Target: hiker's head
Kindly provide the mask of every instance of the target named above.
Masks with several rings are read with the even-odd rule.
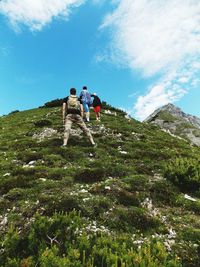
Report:
[[[83,90],[87,90],[87,86],[83,86]]]
[[[72,95],[76,95],[76,89],[75,88],[71,88],[70,91],[71,96]]]
[[[97,96],[97,94],[95,93],[92,94],[95,96]]]

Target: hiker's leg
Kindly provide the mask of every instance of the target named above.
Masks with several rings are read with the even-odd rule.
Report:
[[[86,119],[89,123],[90,117],[90,112],[88,112],[90,111],[86,112]]]
[[[97,121],[98,119],[98,114],[99,113],[95,112],[96,118]]]
[[[96,120],[98,120],[98,114],[97,109],[98,108],[94,107],[94,112],[96,116]]]
[[[86,125],[81,117],[82,116],[79,116],[76,122],[77,124],[82,130],[88,138],[91,144],[94,145],[95,143],[90,131],[86,126]]]
[[[100,116],[101,118],[100,114],[101,110],[101,106],[98,106],[98,117],[100,121]]]
[[[72,124],[72,120],[70,115],[67,115],[65,122],[64,138],[64,140],[63,145],[66,146],[69,138],[70,131]]]
[[[87,121],[87,117],[88,107],[86,103],[83,103],[84,116]]]
[[[90,111],[89,108],[88,104],[87,103],[83,103],[83,106],[86,118],[86,121],[89,121],[90,117],[90,112],[88,111]]]

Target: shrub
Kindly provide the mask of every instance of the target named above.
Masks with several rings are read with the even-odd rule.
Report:
[[[32,186],[36,178],[34,175],[35,174],[35,170],[31,169],[26,169],[20,168],[13,171],[13,172],[12,176],[8,178],[0,180],[0,193],[5,194],[10,190],[14,188],[28,188]]]
[[[166,178],[176,185],[182,190],[187,192],[188,190],[194,192],[198,191],[200,188],[200,163],[198,160],[185,158],[176,158],[176,159],[167,164],[165,168],[164,175]]]
[[[53,248],[46,248],[39,258],[40,266],[43,267],[61,267],[72,266],[69,259],[65,257],[61,257],[59,254],[59,249],[55,246],[51,247]],[[77,267],[79,266],[77,265],[76,265]]]
[[[11,226],[4,238],[3,245],[5,253],[4,252],[3,259],[4,257],[9,259],[10,257],[10,262],[14,261],[12,262],[16,264],[17,264],[17,258],[20,257],[24,257],[26,254],[27,243],[27,239],[21,238],[19,233],[18,229],[16,229],[12,226]],[[7,265],[10,266],[20,266],[18,265]]]
[[[11,111],[8,115],[16,114],[17,113],[21,111],[17,110],[13,110],[15,111]]]
[[[11,201],[15,200],[19,200],[24,198],[24,190],[20,188],[14,188],[10,190],[4,197],[9,200]]]
[[[148,181],[149,181],[148,176],[142,175],[131,175],[129,176],[128,176],[124,178],[122,178],[122,181],[126,183],[130,188],[131,191],[144,191],[148,190],[149,186]]]
[[[5,213],[10,206],[10,201],[5,198],[1,199],[0,200],[0,214],[3,213]]]
[[[176,253],[181,260],[182,264],[183,267],[195,267],[200,266],[199,248],[198,246],[194,246],[190,241],[184,241],[180,240],[178,244],[177,242],[173,247],[173,250],[177,252]]]
[[[182,234],[183,239],[189,241],[194,242],[192,243],[199,244],[200,246],[200,229],[188,228],[186,230],[185,228]]]
[[[45,103],[43,107],[48,107],[46,108],[53,107],[58,107],[62,106],[64,99],[65,98],[61,99],[56,99]]]
[[[35,126],[38,127],[51,126],[52,124],[53,123],[49,120],[45,119],[41,120],[39,120],[35,122],[34,123]]]
[[[66,171],[62,169],[58,168],[51,168],[53,169],[49,169],[48,178],[49,179],[56,180],[60,180],[65,177]]]
[[[103,180],[105,177],[105,170],[101,168],[89,169],[90,168],[79,171],[75,174],[74,179],[75,181],[80,182],[88,183],[92,183]]]
[[[19,153],[18,153],[17,157],[18,159],[24,161],[22,162],[28,163],[32,161],[36,161],[43,158],[43,154],[40,152],[24,151]]]
[[[122,231],[134,232],[136,229],[144,231],[151,231],[157,229],[161,226],[161,224],[159,220],[150,216],[143,208],[133,207],[127,208],[119,207],[113,210],[113,211],[107,219],[107,224],[113,229],[119,229]]]
[[[176,201],[176,204],[180,206],[185,207],[183,208],[191,211],[192,211],[197,214],[200,214],[200,201],[193,201],[185,199],[185,197],[181,195],[179,195]]]
[[[18,234],[17,229],[10,229],[2,243],[3,253],[0,262],[1,266],[28,267],[38,266],[47,267],[63,267],[67,266],[74,267],[88,266],[93,267],[101,267],[114,266],[118,267],[127,266],[136,266],[140,267],[144,266],[153,267],[181,267],[180,263],[173,255],[169,255],[161,242],[146,240],[146,244],[141,245],[141,247],[134,245],[129,236],[119,235],[111,235],[104,233],[98,234],[95,229],[91,228],[89,222],[85,219],[80,217],[79,213],[73,211],[68,214],[55,214],[51,217],[37,215],[35,221],[29,229],[23,236]]]
[[[121,204],[125,206],[139,206],[140,204],[139,197],[138,199],[138,194],[135,192],[132,193],[126,190],[122,189],[115,191],[115,195],[117,200],[119,204]]]
[[[65,160],[60,156],[62,155],[53,154],[52,155],[50,151],[45,151],[44,150],[43,155],[44,153],[43,158],[45,162],[46,166],[53,167],[61,167],[59,168],[64,167],[62,166],[66,163]],[[54,152],[55,154],[55,151]]]
[[[44,214],[50,216],[54,214],[56,212],[69,212],[74,210],[80,210],[80,207],[79,200],[76,196],[72,196],[68,194],[53,195],[49,194],[42,194],[38,197],[38,201],[39,199],[41,205],[43,205],[44,209]]]
[[[163,204],[166,205],[175,205],[178,192],[178,191],[176,187],[168,181],[162,180],[164,181],[158,181],[151,186],[150,190],[151,198],[157,203]]]
[[[76,147],[69,147],[71,146],[67,147],[67,149],[60,149],[57,151],[63,158],[64,159],[71,162],[72,161],[76,161],[76,162],[80,160],[81,160],[82,162],[85,157],[84,153],[80,149],[80,147],[78,150],[74,148]]]

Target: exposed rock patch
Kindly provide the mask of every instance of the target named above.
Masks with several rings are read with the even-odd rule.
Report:
[[[51,128],[46,128],[42,130],[43,131],[39,133],[35,133],[33,136],[33,139],[36,139],[40,142],[47,138],[50,138],[58,134],[57,130],[55,130]]]

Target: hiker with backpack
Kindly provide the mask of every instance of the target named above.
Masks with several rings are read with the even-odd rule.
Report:
[[[84,86],[80,94],[80,98],[83,105],[83,108],[85,113],[86,121],[89,122],[90,120],[90,107],[92,103],[92,101],[90,93],[88,91],[86,86]]]
[[[82,104],[76,95],[76,90],[75,88],[71,88],[70,91],[70,96],[67,97],[65,101],[64,99],[62,114],[63,112],[63,123],[65,127],[64,134],[64,141],[63,145],[64,147],[68,145],[67,144],[69,137],[71,127],[73,123],[77,124],[87,136],[88,137],[91,144],[91,145],[95,147],[96,145],[91,134],[89,130],[86,126],[83,120],[83,106]]]
[[[93,105],[94,111],[96,115],[96,120],[99,121],[100,121],[100,113],[102,105],[100,98],[98,97],[96,93],[92,94],[91,97],[93,97]]]

